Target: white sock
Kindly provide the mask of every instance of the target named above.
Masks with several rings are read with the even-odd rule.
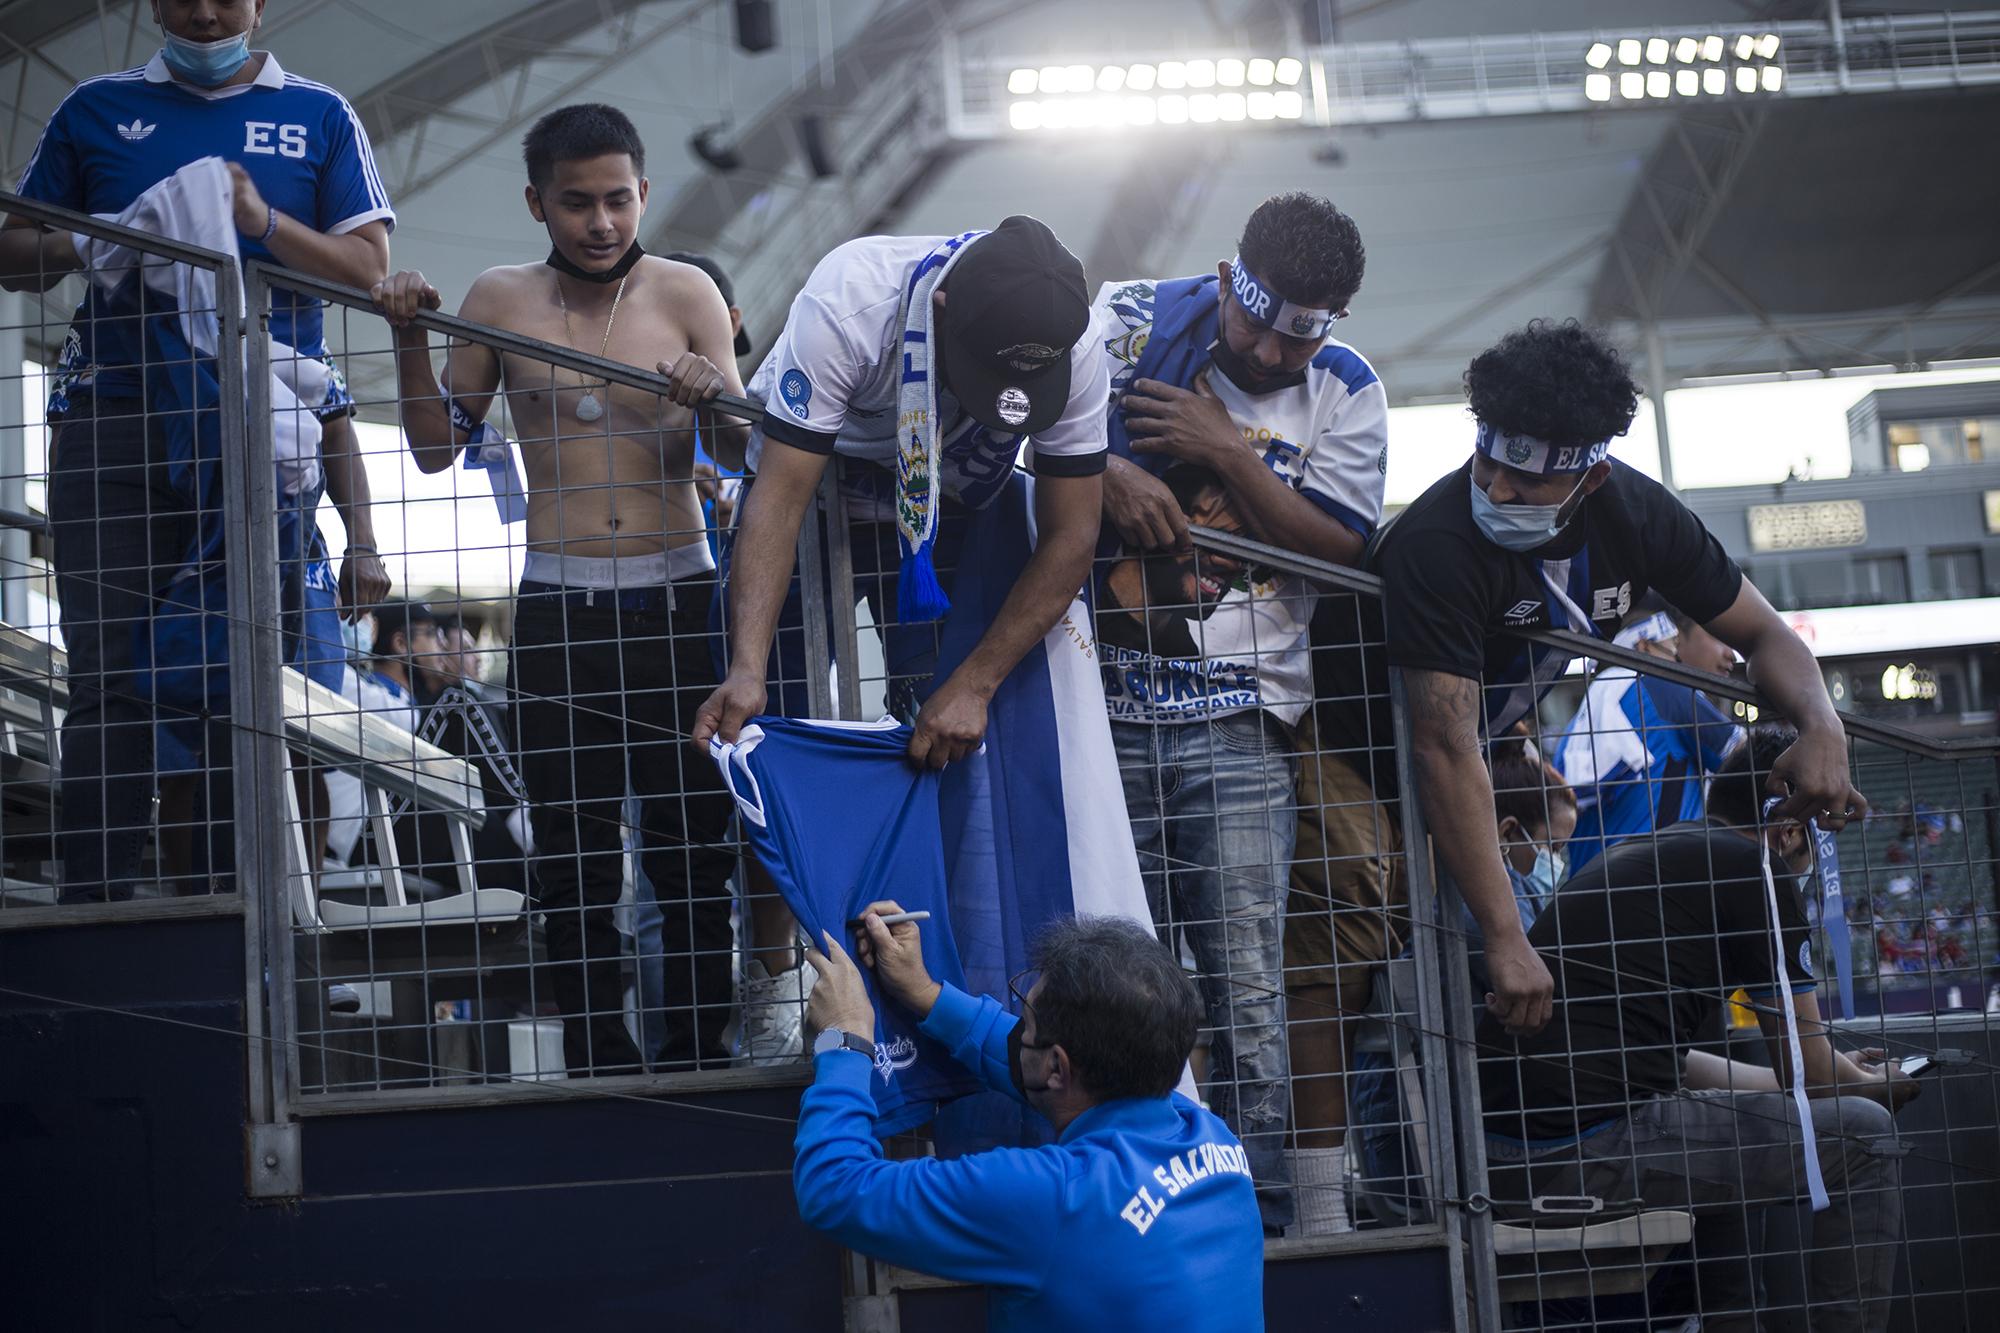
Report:
[[[1298,1234],[1317,1236],[1345,1233],[1353,1229],[1347,1212],[1345,1189],[1345,1149],[1336,1148],[1300,1148],[1290,1152],[1295,1188],[1294,1192]]]

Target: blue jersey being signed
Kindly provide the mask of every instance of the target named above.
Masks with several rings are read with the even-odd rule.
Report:
[[[847,924],[874,900],[893,899],[906,910],[931,912],[921,931],[925,964],[938,981],[963,986],[963,973],[950,929],[938,801],[939,773],[914,767],[906,757],[911,729],[894,723],[859,724],[762,717],[743,728],[736,744],[710,743],[738,805],[745,836],[814,945],[824,950],[823,931],[853,950]],[[885,1137],[931,1119],[937,1103],[977,1090],[979,1084],[938,1041],[921,1033],[914,1017],[881,996],[866,973],[877,1016],[877,1059],[870,1085],[875,1099],[874,1131]]]

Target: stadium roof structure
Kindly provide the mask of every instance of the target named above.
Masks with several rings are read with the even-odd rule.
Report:
[[[1229,256],[1247,211],[1273,191],[1326,193],[1360,221],[1370,254],[1366,283],[1340,333],[1374,360],[1397,403],[1452,399],[1469,355],[1527,317],[1572,315],[1614,326],[1659,390],[1706,377],[1920,367],[2000,356],[2000,176],[1983,166],[2000,126],[2000,12],[1783,0],[1349,0],[776,0],[777,45],[755,56],[736,47],[729,0],[270,0],[262,37],[291,70],[343,89],[366,124],[400,215],[394,264],[423,269],[454,301],[483,267],[538,254],[544,238],[521,204],[518,138],[539,113],[572,100],[610,101],[631,113],[650,145],[647,246],[710,251],[729,268],[760,351],[815,260],[843,239],[876,231],[959,231],[1020,211],[1040,215],[1083,256],[1092,281],[1200,271]],[[1003,109],[1013,70],[1260,52],[1305,58],[1306,112],[1291,119],[1087,131],[1011,128]],[[0,0],[0,153],[17,173],[49,112],[78,78],[143,63],[158,43],[147,0]],[[1783,88],[1680,96],[1681,57],[1650,58],[1702,35],[1784,41]],[[1586,78],[1636,75],[1640,96],[1585,94]],[[1619,42],[1647,53],[1627,69]]]

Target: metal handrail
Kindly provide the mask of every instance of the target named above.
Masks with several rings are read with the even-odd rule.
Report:
[[[207,269],[218,269],[235,264],[232,256],[133,228],[99,217],[66,209],[27,198],[6,190],[0,190],[0,211],[12,217],[29,219],[46,227],[120,243],[165,261],[184,263]]]

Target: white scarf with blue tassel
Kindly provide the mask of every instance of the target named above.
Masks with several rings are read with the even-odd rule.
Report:
[[[933,560],[938,515],[941,431],[938,412],[933,295],[967,245],[987,232],[969,231],[944,242],[916,266],[907,285],[901,314],[903,369],[898,395],[898,447],[895,509],[901,555],[898,583],[898,619],[903,623],[931,622],[943,616],[951,606],[938,580]]]

